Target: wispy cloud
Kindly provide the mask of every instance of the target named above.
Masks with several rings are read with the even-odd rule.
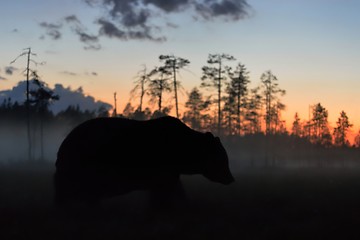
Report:
[[[5,73],[8,75],[13,75],[14,72],[18,70],[18,68],[12,66],[8,66],[6,67],[5,68]]]
[[[167,39],[164,37],[154,37],[151,33],[151,29],[149,28],[143,27],[143,29],[139,30],[130,30],[124,31],[120,29],[113,23],[104,19],[100,19],[96,22],[100,25],[99,33],[103,36],[106,36],[110,38],[115,38],[123,40],[129,40],[133,39],[144,40],[150,40],[160,42],[164,41]]]
[[[87,29],[75,15],[71,15],[66,17],[65,17],[57,24],[45,22],[41,22],[39,25],[46,30],[45,34],[51,38],[53,40],[60,40],[62,37],[62,31],[64,27],[65,26],[71,29],[79,38],[80,42],[84,43],[84,49],[89,50],[97,50],[101,49],[101,45],[99,43],[99,39],[97,35],[92,34],[88,33]],[[43,34],[40,38],[40,39],[44,39],[45,37]]]
[[[99,39],[97,35],[92,34],[88,33],[86,28],[78,18],[75,15],[71,15],[64,18],[65,22],[69,24],[73,32],[77,35],[78,35],[80,41],[85,44],[85,49],[90,49],[97,50],[101,48],[101,46],[99,43]]]
[[[59,73],[70,76],[76,76],[79,74],[69,71],[63,71]]]
[[[93,71],[94,72],[85,72],[85,75],[90,76],[92,76],[97,77],[98,75],[98,73]]]
[[[39,25],[46,30],[46,35],[50,37],[50,38],[54,40],[60,40],[62,35],[60,31],[62,27],[62,24],[57,24],[45,22],[41,22]]]
[[[171,0],[110,0],[82,0],[90,6],[100,8],[106,10],[104,16],[97,21],[100,26],[100,32],[102,35],[123,40],[136,39],[142,39],[156,41],[166,41],[166,36],[158,36],[155,34],[161,27],[152,24],[152,19],[175,13],[193,10],[196,15],[200,15],[205,20],[209,20],[221,17],[226,20],[238,20],[247,16],[250,7],[246,0]],[[176,26],[175,24],[167,22],[164,26]]]
[[[90,34],[76,15],[70,15],[66,17],[57,24],[45,22],[40,23],[40,26],[46,29],[46,35],[50,36],[52,39],[57,40],[62,37],[61,30],[63,25],[67,25],[79,38],[79,40],[85,44],[85,49],[90,49],[97,50],[101,48],[99,41],[101,37],[115,38],[121,40],[147,40],[157,42],[161,42],[166,41],[166,37],[162,33],[162,29],[168,27],[176,29],[178,25],[168,20],[168,17],[175,13],[190,12],[197,19],[201,18],[205,21],[211,21],[217,19],[228,21],[237,21],[247,17],[251,8],[247,0],[82,0],[86,5],[99,10],[100,17],[93,21],[98,27],[98,34]],[[163,24],[156,20],[167,17]]]
[[[203,1],[198,1],[194,3],[197,12],[205,19],[211,19],[219,17],[222,17],[228,20],[237,20],[242,19],[248,16],[249,5],[246,0],[224,0],[220,1],[216,0],[205,0]]]

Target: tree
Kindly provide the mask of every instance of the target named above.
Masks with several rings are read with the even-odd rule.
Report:
[[[347,139],[347,134],[350,129],[350,128],[354,125],[350,123],[348,117],[344,111],[341,111],[340,116],[338,119],[338,121],[336,123],[337,127],[334,128],[333,137],[334,135],[334,142],[335,146],[343,147],[345,146],[349,146],[349,142]]]
[[[316,144],[327,146],[331,145],[331,135],[329,130],[328,121],[328,111],[319,103],[313,107],[313,110],[312,115],[313,113],[312,122],[313,124],[312,142]]]
[[[300,120],[300,118],[297,112],[296,111],[294,118],[294,120],[292,126],[292,135],[300,137],[302,134],[302,128]]]
[[[260,119],[261,115],[260,111],[262,107],[262,97],[259,93],[259,89],[258,87],[251,90],[250,93],[249,99],[245,107],[246,111],[245,118],[248,123],[244,128],[245,132],[251,133],[252,134],[257,133],[261,131],[261,123]]]
[[[228,93],[226,97],[223,97],[223,101],[225,102],[222,110],[224,114],[222,115],[226,115],[225,119],[224,120],[224,126],[227,126],[227,133],[228,135],[232,135],[236,132],[235,127],[236,129],[236,125],[232,123],[236,120],[236,96],[230,92],[228,92],[229,88],[227,88],[227,93]]]
[[[239,63],[234,71],[233,72],[231,68],[228,69],[228,74],[231,80],[228,86],[227,90],[229,97],[229,107],[234,107],[236,108],[237,134],[241,135],[241,108],[246,106],[246,96],[248,92],[247,86],[250,81],[249,82],[249,77],[248,75],[249,73],[246,68],[243,64]],[[233,102],[236,104],[231,104],[231,102]]]
[[[145,89],[146,84],[149,80],[149,74],[147,73],[147,69],[145,65],[144,66],[142,70],[138,72],[137,80],[133,83],[135,83],[135,87],[131,90],[130,94],[132,98],[137,97],[138,94],[140,98],[139,108],[138,106],[138,108],[140,112],[142,112],[143,100],[144,97],[146,93],[146,87]]]
[[[221,106],[222,100],[222,96],[223,86],[226,79],[225,74],[227,68],[223,62],[226,61],[231,61],[236,59],[232,56],[227,54],[209,54],[208,58],[207,63],[211,65],[218,65],[215,67],[209,66],[205,66],[202,68],[203,74],[201,79],[202,81],[201,86],[204,87],[212,88],[217,90],[217,98],[216,100],[218,112],[218,124],[217,129],[219,136],[221,132],[222,110]]]
[[[156,110],[154,111],[151,116],[151,119],[154,119],[165,116],[168,116],[171,110],[171,107],[165,107],[160,110],[162,111]]]
[[[12,64],[17,61],[17,59],[23,56],[27,56],[27,66],[25,70],[26,74],[26,98],[25,103],[27,115],[26,117],[27,121],[27,128],[28,148],[28,158],[31,162],[32,156],[32,143],[30,125],[31,125],[30,118],[30,73],[31,71],[30,66],[30,62],[32,62],[36,64],[36,65],[40,64],[41,65],[45,63],[39,63],[30,58],[32,57],[30,56],[36,56],[36,54],[31,51],[31,48],[26,48],[20,55],[13,60],[10,64]]]
[[[178,101],[178,91],[179,81],[177,81],[177,73],[179,69],[183,68],[189,64],[190,64],[190,61],[186,59],[172,55],[160,55],[159,57],[160,61],[164,61],[164,68],[168,69],[171,74],[172,74],[173,80],[173,89],[175,96],[174,95],[175,100],[176,114],[177,118],[179,118]]]
[[[48,108],[51,103],[57,100],[59,100],[59,96],[54,94],[54,92],[48,88],[45,82],[39,80],[39,76],[37,74],[36,71],[32,72],[32,77],[33,77],[32,81],[37,88],[38,89],[32,90],[29,91],[31,98],[28,103],[33,104],[35,111],[39,114],[40,124],[40,140],[41,160],[44,160],[44,135],[43,131],[44,127],[44,122],[45,114],[49,112]]]
[[[201,130],[202,125],[202,121],[204,117],[203,112],[207,110],[210,104],[210,100],[204,100],[202,95],[200,91],[195,87],[195,89],[194,87],[190,93],[189,93],[187,102],[185,104],[185,108],[189,110],[184,112],[183,121],[188,124],[194,129],[199,130]]]
[[[354,145],[356,148],[360,148],[360,129],[354,139]]]
[[[130,102],[126,104],[122,114],[123,117],[131,119],[133,116],[134,112],[134,108],[131,104]]]
[[[276,126],[278,126],[279,118],[279,114],[282,109],[283,111],[286,106],[279,101],[278,95],[282,96],[285,95],[286,91],[279,88],[278,81],[277,77],[269,70],[262,74],[261,79],[262,84],[263,88],[263,92],[265,103],[265,114],[266,130],[266,134],[274,133],[276,130]]]
[[[171,87],[169,83],[169,79],[168,77],[171,73],[169,72],[167,68],[161,67],[152,70],[149,75],[148,93],[150,96],[150,103],[153,104],[157,103],[158,107],[157,111],[162,112],[163,96],[163,94],[167,92],[171,92]]]
[[[133,112],[133,116],[132,118],[136,120],[146,120],[150,119],[152,114],[150,109],[147,107],[142,111],[141,112],[139,108],[135,110],[134,114]]]

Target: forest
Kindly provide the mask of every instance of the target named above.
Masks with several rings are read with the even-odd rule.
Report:
[[[270,70],[264,72],[257,87],[250,89],[251,78],[245,64],[237,63],[234,56],[227,54],[209,54],[206,65],[202,67],[202,75],[198,85],[190,90],[183,104],[179,103],[179,92],[184,90],[180,81],[181,71],[185,71],[190,64],[190,60],[172,55],[159,55],[159,66],[149,70],[145,66],[139,71],[133,88],[130,92],[130,100],[122,111],[117,110],[117,95],[115,92],[113,110],[104,105],[95,110],[80,109],[78,105],[69,105],[66,109],[54,114],[51,110],[51,105],[63,97],[54,93],[45,81],[41,80],[37,72],[27,68],[27,77],[29,85],[25,93],[23,102],[14,101],[10,98],[4,99],[0,106],[0,125],[2,129],[8,126],[22,126],[25,134],[20,134],[22,138],[27,138],[28,151],[30,159],[43,159],[50,158],[45,154],[50,138],[58,138],[52,145],[52,159],[55,155],[56,146],[73,127],[88,119],[99,117],[120,117],[141,120],[151,119],[167,115],[174,115],[193,129],[204,132],[209,131],[221,137],[227,148],[230,158],[234,159],[234,165],[243,166],[308,166],[329,165],[334,166],[357,165],[357,158],[360,145],[360,137],[359,133],[351,140],[348,136],[353,126],[345,111],[341,112],[334,128],[328,124],[328,111],[320,102],[311,106],[311,115],[308,120],[300,119],[296,112],[291,127],[287,128],[286,123],[281,113],[287,109],[281,98],[286,94],[286,90],[282,89],[276,75]],[[54,133],[51,129],[62,129],[62,131]]]

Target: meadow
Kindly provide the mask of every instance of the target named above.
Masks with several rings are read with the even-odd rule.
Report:
[[[101,207],[69,210],[55,208],[53,204],[53,195],[52,176],[55,168],[52,163],[20,164],[2,165],[0,169],[0,239],[160,239],[359,239],[360,235],[358,230],[360,215],[360,170],[348,168],[313,168],[291,169],[267,168],[243,168],[235,173],[236,182],[228,186],[213,183],[201,176],[183,176],[182,180],[187,194],[187,200],[181,207],[164,211],[154,211],[149,209],[147,192],[135,192],[104,201]]]

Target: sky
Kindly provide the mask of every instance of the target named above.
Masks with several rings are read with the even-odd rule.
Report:
[[[329,122],[333,127],[342,110],[346,112],[354,126],[353,131],[357,132],[360,127],[360,108],[358,103],[360,84],[360,16],[357,12],[360,8],[360,1],[356,0],[182,0],[175,1],[150,0],[1,0],[0,7],[0,44],[0,90],[12,89],[18,81],[24,79],[22,71],[25,69],[26,57],[19,57],[13,64],[9,64],[29,46],[36,55],[31,58],[39,64],[31,63],[31,68],[36,69],[42,80],[53,87],[57,82],[74,89],[82,87],[85,93],[105,102],[113,104],[113,93],[117,91],[118,101],[118,108],[121,112],[130,97],[129,92],[134,86],[134,82],[139,71],[146,65],[149,70],[160,65],[158,58],[160,54],[170,54],[190,60],[190,65],[180,73],[180,80],[184,88],[180,101],[180,107],[185,105],[186,92],[200,85],[201,69],[206,63],[209,54],[225,53],[233,55],[237,60],[227,64],[234,66],[239,62],[245,65],[250,73],[251,88],[257,87],[260,83],[260,75],[269,69],[278,78],[279,86],[287,92],[282,101],[287,107],[282,116],[290,127],[296,111],[302,119],[308,120],[310,106],[320,102],[329,112]]]

